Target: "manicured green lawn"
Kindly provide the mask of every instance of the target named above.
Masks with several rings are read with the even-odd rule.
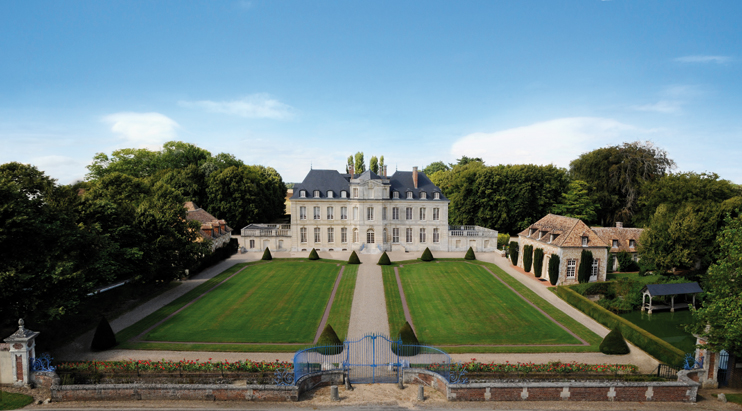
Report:
[[[443,346],[468,344],[485,345],[524,345],[535,344],[542,345],[581,344],[578,340],[505,286],[479,265],[459,262],[440,261],[436,263],[409,264],[400,269],[400,275],[413,321],[420,340],[430,344]]]
[[[394,265],[382,266],[382,273],[383,277],[387,311],[390,332],[392,339],[397,338],[399,332],[406,321],[394,271],[394,267],[399,265],[394,263]]]
[[[260,351],[291,352],[304,347],[295,345],[271,345],[277,343],[312,343],[341,267],[344,263],[330,260],[310,261],[305,259],[281,260],[258,262],[237,265],[218,275],[139,322],[117,334],[117,340],[121,342],[120,348],[218,351]],[[331,313],[330,320],[339,333],[346,334],[355,283],[357,267],[346,267]],[[246,266],[248,267],[142,337],[140,342],[130,340],[231,276]],[[206,342],[218,342],[227,344],[202,344]],[[258,343],[253,345],[239,343]]]
[[[29,404],[33,403],[33,397],[27,395],[15,393],[9,393],[4,391],[0,391],[0,410],[12,410],[24,407]]]

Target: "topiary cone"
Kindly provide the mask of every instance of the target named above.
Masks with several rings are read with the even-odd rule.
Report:
[[[617,326],[608,334],[600,344],[599,349],[602,353],[610,355],[621,355],[628,354],[630,350],[624,339],[620,330]]]
[[[349,264],[361,264],[360,260],[358,256],[355,251],[353,251],[349,258],[348,263]]]
[[[390,265],[391,263],[391,262],[386,252],[384,252],[380,257],[379,261],[378,261],[377,265]]]
[[[476,260],[475,254],[472,247],[469,247],[468,251],[467,251],[465,256],[465,260]]]
[[[431,252],[427,246],[421,257],[421,260],[424,261],[428,262],[434,260],[434,258]]]
[[[270,251],[269,248],[266,247],[262,257],[261,260],[272,260],[272,256]]]
[[[319,260],[320,258],[315,248],[312,248],[312,249],[308,257],[309,260]]]
[[[418,354],[420,350],[420,344],[409,322],[405,322],[399,333],[399,339],[403,345],[393,344],[393,349],[399,356],[414,356]]]
[[[341,353],[343,350],[343,344],[330,324],[327,324],[323,330],[317,342],[317,346],[322,347],[317,350],[320,353],[324,355],[335,355]]]
[[[96,329],[91,345],[91,351],[101,351],[106,350],[113,347],[117,345],[115,335],[105,317],[103,317],[99,323]]]

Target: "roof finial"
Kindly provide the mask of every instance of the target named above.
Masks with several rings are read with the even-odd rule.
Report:
[[[313,168],[313,165],[311,161],[310,163],[310,170],[314,169]]]

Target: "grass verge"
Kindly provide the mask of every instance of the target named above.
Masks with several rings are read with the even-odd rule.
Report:
[[[386,303],[390,333],[393,340],[397,337],[399,332],[406,322],[401,297],[399,293],[394,270],[394,267],[399,267],[399,263],[393,263],[392,265],[382,266],[382,274],[383,278]]]
[[[12,410],[21,408],[32,403],[33,401],[33,397],[23,394],[15,393],[11,393],[4,391],[0,391],[0,410]]]
[[[352,303],[354,295],[358,269],[358,265],[346,265],[329,315],[328,324],[332,325],[341,341],[346,338],[348,331]]]

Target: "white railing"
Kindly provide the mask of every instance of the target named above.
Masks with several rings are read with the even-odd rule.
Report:
[[[498,234],[496,230],[492,230],[487,228],[471,225],[465,225],[463,226],[449,226],[449,236],[460,237],[475,237],[496,238]]]
[[[251,224],[241,230],[241,236],[248,237],[291,237],[291,225],[265,224]]]

